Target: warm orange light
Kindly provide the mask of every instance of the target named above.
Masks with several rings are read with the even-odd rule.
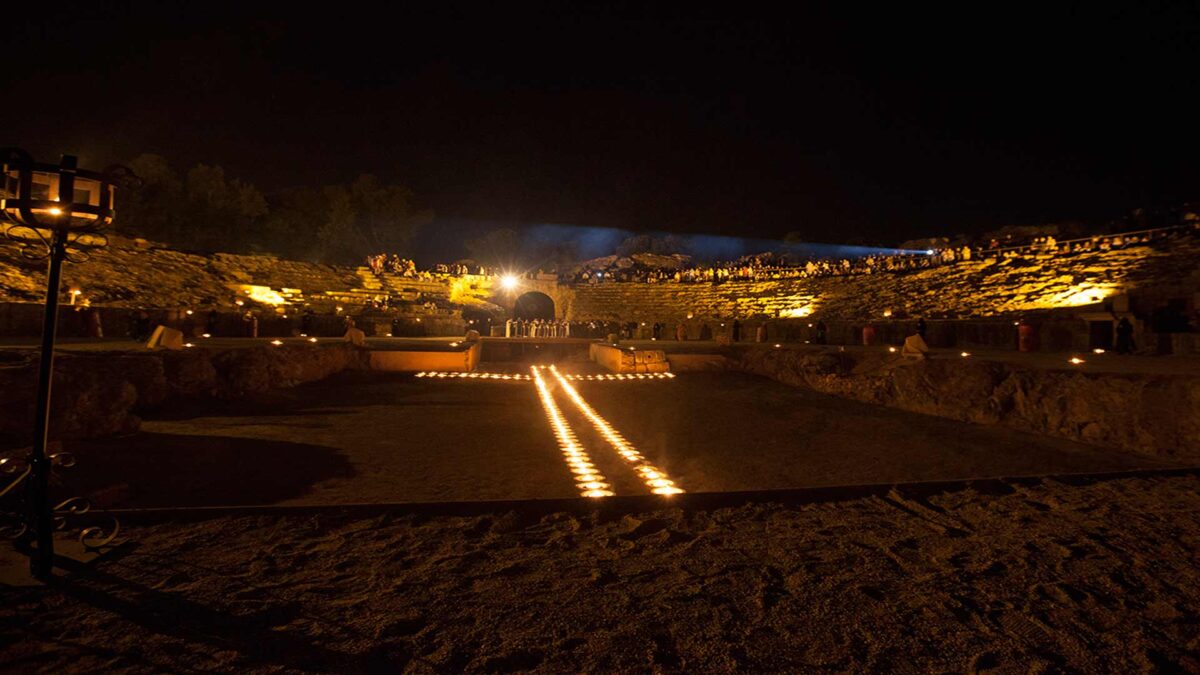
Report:
[[[1086,362],[1082,359],[1078,357],[1073,357],[1069,359],[1069,362],[1074,365],[1079,365],[1084,363]]]
[[[556,366],[552,365],[548,368],[559,383],[561,389],[584,416],[589,420],[600,435],[606,439],[623,459],[634,465],[635,470],[654,494],[665,495],[678,494],[684,492],[668,478],[666,474],[653,465],[625,438],[590,406],[564,376],[558,372]],[[540,376],[535,365],[534,375],[540,382]],[[638,379],[644,379],[644,375],[639,374]]]
[[[280,346],[284,343],[283,342],[277,339],[273,340],[269,343],[275,346]]]
[[[531,366],[531,375],[544,410],[549,419],[559,445],[565,457],[570,470],[574,474],[577,487],[581,490],[581,496],[589,498],[601,498],[613,495],[603,477],[592,463],[584,448],[578,441],[555,401],[545,381],[542,377],[538,366]]]
[[[965,351],[963,352],[961,352],[960,356],[965,358],[970,356],[970,353]]]

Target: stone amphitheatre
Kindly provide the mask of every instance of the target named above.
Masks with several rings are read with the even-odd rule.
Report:
[[[1197,587],[1200,343],[1177,320],[1194,321],[1200,283],[1200,234],[1191,224],[1117,247],[986,256],[910,271],[701,283],[560,280],[554,274],[522,274],[506,286],[497,275],[426,273],[410,276],[254,255],[185,252],[119,235],[66,268],[51,438],[79,459],[55,490],[91,500],[93,523],[124,522],[118,547],[82,556],[72,594],[52,601],[30,589],[15,591],[0,611],[6,660],[33,668],[282,670],[888,670],[915,663],[931,669],[1197,670]],[[29,442],[43,273],[14,242],[0,244],[0,438],[9,457]],[[506,322],[532,293],[556,320],[596,325],[602,337],[505,338]],[[142,312],[148,321],[181,331],[184,345],[148,348],[125,335]],[[1114,354],[1113,325],[1120,316],[1133,320],[1138,354]],[[900,353],[923,319],[928,350],[915,359]],[[315,613],[317,595],[345,602]],[[629,335],[611,343],[607,326],[628,327]],[[176,631],[137,629],[177,620]],[[364,339],[347,333],[347,316]]]

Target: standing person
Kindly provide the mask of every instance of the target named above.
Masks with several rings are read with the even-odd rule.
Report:
[[[677,341],[687,341],[687,329],[685,324],[683,321],[679,321],[676,325],[675,335]]]
[[[661,339],[662,335],[662,331],[663,325],[659,322],[654,322],[652,329],[652,339],[657,340]]]
[[[1116,329],[1116,350],[1118,354],[1131,354],[1136,349],[1133,337],[1133,326],[1127,317],[1122,317],[1118,323]]]
[[[207,315],[205,327],[205,332],[214,337],[217,333],[217,328],[219,324],[219,314],[215,309],[211,309]]]
[[[824,345],[827,341],[827,328],[823,321],[818,321],[816,325],[816,344]]]
[[[918,319],[916,326],[916,333],[924,340],[926,337],[926,333],[927,325],[925,319],[922,317]]]
[[[100,312],[98,307],[88,306],[86,310],[86,318],[88,329],[88,336],[94,338],[103,338],[103,332]]]
[[[741,338],[741,324],[738,319],[734,319],[732,323],[731,332],[731,340],[734,342],[739,342]]]

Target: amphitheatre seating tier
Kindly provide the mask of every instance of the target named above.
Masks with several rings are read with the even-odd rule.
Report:
[[[840,319],[882,318],[884,311],[897,315],[957,318],[975,318],[1095,305],[1095,299],[1133,291],[1145,296],[1186,297],[1200,289],[1200,241],[1192,235],[1114,250],[980,259],[921,270],[810,278],[712,283],[637,282],[578,284],[571,295],[568,319],[589,320],[681,318],[692,312],[696,317],[801,317],[810,315]]]
[[[281,259],[268,255],[206,254],[185,252],[114,236],[107,247],[90,251],[87,259],[64,266],[63,288],[79,288],[92,303],[105,306],[150,307],[197,307],[229,305],[240,286],[262,286],[275,291],[289,304],[365,306],[384,293],[377,281],[372,286],[369,270]],[[0,299],[8,301],[40,301],[44,292],[44,262],[24,258],[17,242],[5,241],[0,245]]]
[[[1129,292],[1148,299],[1191,297],[1200,287],[1200,238],[1193,233],[1107,251],[984,258],[913,271],[719,283],[619,282],[556,284],[551,280],[526,281],[527,290],[540,290],[553,296],[559,316],[571,319],[666,320],[686,317],[820,317],[834,319],[879,319],[887,312],[896,317],[963,318],[999,317],[1034,311],[1095,306],[1098,300]],[[109,247],[92,251],[88,260],[70,264],[64,268],[64,288],[79,288],[90,302],[104,306],[158,308],[229,306],[241,285],[267,287],[292,306],[309,304],[321,310],[342,306],[349,312],[386,294],[395,306],[426,313],[431,301],[439,313],[454,312],[469,304],[498,310],[489,279],[479,277],[376,275],[365,267],[343,267],[253,255],[190,253],[114,236]],[[16,241],[0,241],[0,302],[40,302],[44,290],[44,262],[24,258]]]

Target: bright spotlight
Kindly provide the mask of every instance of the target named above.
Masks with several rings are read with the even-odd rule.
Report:
[[[518,278],[514,275],[508,274],[501,277],[500,283],[502,288],[506,290],[514,290],[518,284]]]

